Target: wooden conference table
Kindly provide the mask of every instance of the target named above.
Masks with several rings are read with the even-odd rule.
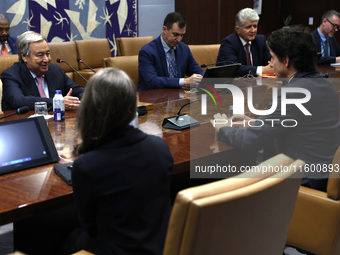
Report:
[[[181,106],[188,102],[199,99],[200,95],[187,93],[182,89],[159,89],[139,92],[139,101],[151,105],[152,109],[145,115],[139,117],[139,128],[144,132],[162,137],[169,147],[174,159],[173,174],[189,171],[190,163],[207,159],[213,162],[223,159],[236,165],[241,164],[252,164],[251,159],[247,159],[227,144],[217,141],[215,131],[210,122],[210,118],[196,113],[200,107],[200,103],[196,103],[195,107],[184,108],[182,113],[192,113],[199,122],[200,126],[180,131],[162,128],[162,122],[165,117],[175,116]],[[72,187],[68,185],[58,176],[53,172],[53,164],[50,164],[0,176],[0,225],[27,218],[45,211],[64,206],[73,202]],[[75,112],[66,112],[66,122],[58,123],[50,119],[46,121],[60,156],[60,163],[68,163],[73,161],[72,150],[77,141],[75,127]],[[271,78],[264,78],[260,79],[249,79],[245,82],[235,79],[234,83],[241,87],[253,86],[254,95],[258,100],[256,107],[265,109],[271,98],[271,92],[270,87],[278,87],[282,85]],[[323,71],[329,73],[331,77],[340,77],[339,72],[328,67]],[[16,115],[1,121],[6,121],[30,116],[34,112],[30,112],[24,115]],[[226,96],[225,110],[233,102],[230,94]],[[0,117],[12,113],[13,111],[3,112]],[[340,86],[338,82],[336,87],[340,96]],[[191,148],[195,148],[194,153],[190,152]]]

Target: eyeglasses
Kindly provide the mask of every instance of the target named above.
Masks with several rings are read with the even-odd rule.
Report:
[[[334,30],[340,30],[340,26],[338,25],[333,24],[328,18],[325,19],[333,26]]]

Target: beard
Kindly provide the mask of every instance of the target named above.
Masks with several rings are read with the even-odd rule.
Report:
[[[9,36],[9,35],[5,36],[0,36],[0,42],[4,42],[8,40]]]

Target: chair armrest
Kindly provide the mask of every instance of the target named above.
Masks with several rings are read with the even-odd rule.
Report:
[[[300,187],[293,216],[288,234],[287,243],[294,246],[316,254],[340,254],[340,201],[328,198],[326,193],[305,187]]]

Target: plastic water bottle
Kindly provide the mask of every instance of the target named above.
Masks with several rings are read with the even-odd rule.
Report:
[[[233,105],[231,105],[229,106],[228,117],[230,119],[232,119],[233,115]]]
[[[65,119],[65,106],[64,99],[61,93],[61,90],[56,90],[55,95],[53,99],[53,105],[54,121],[64,121]]]

